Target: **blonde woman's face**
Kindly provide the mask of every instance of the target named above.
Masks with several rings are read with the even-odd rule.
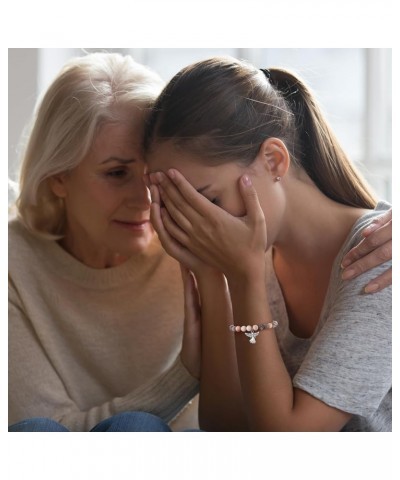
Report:
[[[105,124],[100,128],[90,151],[78,166],[71,173],[63,175],[53,181],[53,190],[55,194],[64,198],[67,217],[67,232],[62,244],[68,251],[85,264],[97,268],[117,265],[136,253],[144,252],[154,237],[154,231],[149,220],[150,216],[150,202],[149,193],[143,179],[145,165],[142,150],[143,120],[139,120],[134,124]]]

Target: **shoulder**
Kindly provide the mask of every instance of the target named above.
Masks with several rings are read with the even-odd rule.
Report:
[[[362,231],[377,217],[381,215],[391,209],[392,207],[388,202],[384,201],[379,201],[374,210],[370,210],[359,218],[353,226],[344,245],[342,250],[342,254],[344,254],[356,245],[362,238]]]
[[[46,265],[51,262],[54,241],[40,238],[28,230],[19,219],[14,219],[8,222],[8,267],[9,277],[16,281],[18,277],[26,285],[30,280],[34,280],[43,274]]]
[[[16,218],[9,221],[8,226],[9,261],[11,261],[16,258],[20,258],[25,254],[41,248],[43,241],[30,232],[22,223],[19,219]]]
[[[387,202],[379,202],[376,208],[362,216],[354,225],[349,234],[333,265],[330,282],[324,306],[325,319],[329,318],[333,323],[332,328],[344,328],[350,333],[353,327],[362,329],[358,333],[362,334],[366,332],[366,322],[369,322],[387,335],[391,336],[391,308],[392,290],[391,286],[373,294],[365,294],[364,289],[369,282],[387,270],[391,265],[391,260],[367,271],[355,278],[347,281],[342,279],[342,272],[341,263],[343,256],[363,238],[361,234],[362,230],[375,218],[391,208]],[[374,322],[379,318],[379,326]]]
[[[8,221],[8,234],[9,254],[10,260],[13,256],[13,253],[20,252],[28,248],[35,243],[35,239],[33,236],[19,220],[16,218]]]

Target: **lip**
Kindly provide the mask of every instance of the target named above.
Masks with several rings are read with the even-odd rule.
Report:
[[[121,227],[129,230],[138,231],[143,231],[147,228],[151,221],[147,220],[135,221],[136,222],[127,221],[113,220],[113,223]]]

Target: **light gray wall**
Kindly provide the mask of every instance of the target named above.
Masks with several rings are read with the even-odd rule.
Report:
[[[361,170],[381,198],[391,201],[391,85],[390,81],[391,65],[391,49],[236,49],[232,48],[210,49],[142,48],[124,49],[45,49],[9,49],[9,179],[16,180],[20,162],[21,138],[24,129],[31,117],[38,95],[46,89],[64,64],[69,58],[97,50],[116,51],[125,54],[131,54],[136,60],[149,66],[159,73],[166,82],[183,66],[195,61],[215,55],[230,55],[245,59],[258,66],[278,65],[293,68],[300,73],[313,88],[327,113],[327,117],[345,150]],[[13,192],[9,191],[9,204],[15,199]]]
[[[8,113],[8,143],[9,165],[9,176],[12,180],[16,179],[16,171],[18,163],[19,148],[21,133],[24,125],[27,125],[30,120],[37,99],[38,83],[39,53],[38,49],[9,49],[8,90],[8,100],[9,104]]]

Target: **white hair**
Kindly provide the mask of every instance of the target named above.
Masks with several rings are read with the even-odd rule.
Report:
[[[65,212],[63,201],[53,194],[48,181],[50,177],[73,169],[78,166],[91,147],[99,126],[109,122],[119,122],[128,113],[133,119],[139,110],[150,108],[163,88],[163,82],[157,74],[146,67],[134,61],[131,57],[113,53],[94,53],[83,57],[74,58],[68,61],[45,93],[34,114],[31,130],[23,157],[19,185],[20,191],[16,204],[19,218],[30,231],[45,238],[54,239],[59,238],[64,234],[65,220]]]

